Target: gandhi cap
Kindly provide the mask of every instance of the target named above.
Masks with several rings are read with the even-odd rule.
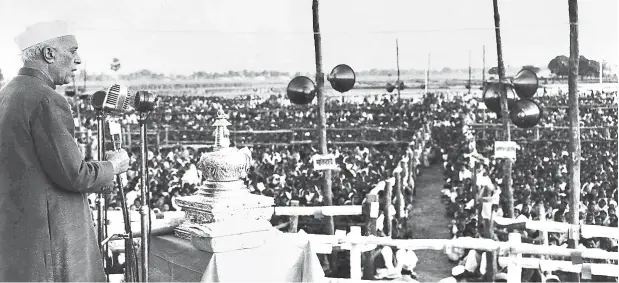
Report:
[[[60,37],[70,35],[75,35],[69,23],[64,21],[54,21],[52,22],[40,22],[26,28],[26,30],[17,36],[15,40],[20,50],[24,50],[30,47],[43,42]]]

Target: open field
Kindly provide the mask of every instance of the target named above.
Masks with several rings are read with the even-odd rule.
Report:
[[[119,82],[127,85],[133,91],[141,89],[146,89],[161,93],[173,90],[179,92],[195,92],[201,90],[196,95],[232,97],[242,95],[251,95],[268,96],[274,94],[284,94],[289,81],[282,78],[277,80],[236,80],[230,79],[178,81],[141,81]],[[344,94],[344,96],[361,96],[386,94],[384,86],[394,78],[384,77],[375,77],[368,79],[359,77],[354,89]],[[466,91],[467,80],[443,80],[433,77],[429,84],[429,91],[454,92],[461,92]],[[616,91],[619,87],[618,83],[593,83],[579,82],[579,88],[583,91],[587,90],[602,91]],[[400,92],[403,97],[422,94],[424,90],[423,81],[402,79],[408,88]],[[86,93],[91,94],[110,85],[115,82],[89,81],[86,88]],[[568,88],[567,83],[550,83],[544,84],[544,81],[540,81],[540,87],[544,87],[550,92],[555,92],[559,89],[566,93]],[[341,96],[343,95],[333,90],[327,81],[325,89],[328,96]],[[480,95],[481,80],[473,80],[473,92]],[[59,87],[58,91],[64,94],[64,87]],[[83,86],[83,82],[76,85]]]

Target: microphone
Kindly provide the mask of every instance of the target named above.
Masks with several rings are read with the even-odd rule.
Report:
[[[105,94],[102,105],[102,110],[106,112],[121,113],[128,112],[131,105],[133,101],[133,98],[125,85],[114,84],[108,88]]]
[[[95,110],[99,111],[103,110],[103,105],[106,95],[106,91],[102,90],[100,90],[91,95],[91,104]]]
[[[143,90],[137,92],[135,96],[134,107],[138,112],[142,113],[149,112],[153,111],[155,107],[156,107],[158,102],[158,99],[157,95],[151,92]]]

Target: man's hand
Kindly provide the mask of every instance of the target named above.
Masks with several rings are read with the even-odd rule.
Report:
[[[126,172],[127,170],[128,172],[130,159],[127,153],[124,149],[121,149],[117,151],[107,151],[106,154],[106,160],[111,162],[113,164],[114,170],[114,174],[120,174]]]

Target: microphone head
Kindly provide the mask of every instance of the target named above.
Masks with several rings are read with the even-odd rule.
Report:
[[[153,93],[148,91],[147,91],[142,90],[137,92],[135,96],[134,107],[138,112],[150,112],[154,110],[158,101],[157,95]]]
[[[91,95],[91,104],[95,110],[99,110],[97,111],[103,110],[103,105],[106,95],[106,91],[102,90],[100,90]]]
[[[107,112],[114,112],[119,113],[128,112],[131,105],[131,94],[126,86],[117,84],[114,84],[107,90],[105,98],[103,102],[103,110]]]

